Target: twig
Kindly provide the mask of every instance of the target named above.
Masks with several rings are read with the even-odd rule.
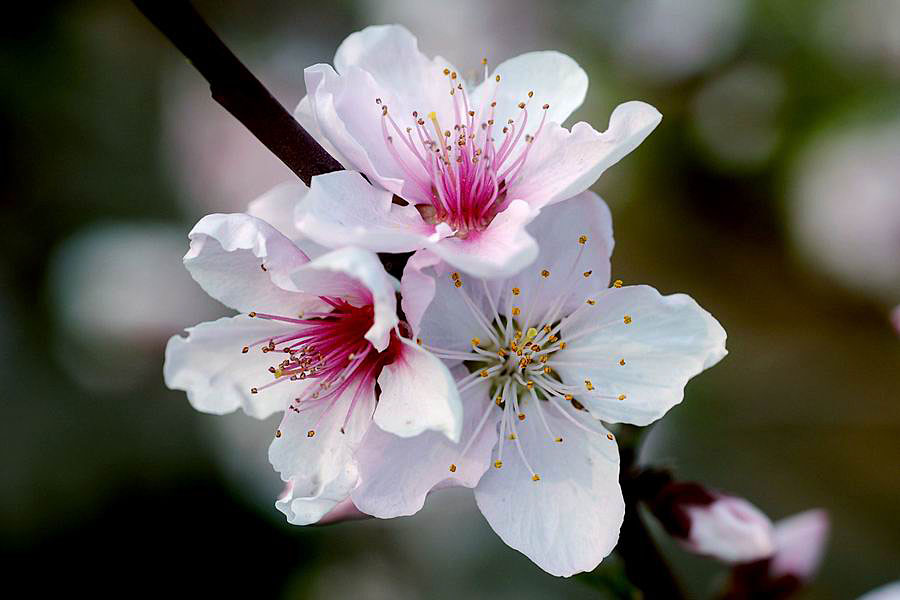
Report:
[[[339,170],[343,168],[280,104],[254,75],[243,65],[186,0],[132,0],[137,7],[191,62],[209,83],[212,97],[235,117],[276,156],[286,164],[306,185],[310,185],[313,176]]]
[[[636,464],[636,445],[638,433],[635,427],[624,426],[618,437],[620,441],[620,479],[626,506],[625,516],[616,550],[624,562],[626,574],[633,585],[640,589],[646,599],[683,600],[685,596],[643,522],[639,510],[639,503],[644,499],[641,489],[641,469]]]

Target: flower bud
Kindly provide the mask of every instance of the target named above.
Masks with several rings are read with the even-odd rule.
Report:
[[[669,533],[679,541],[684,548],[691,552],[712,557],[727,563],[740,563],[754,561],[770,556],[774,548],[772,523],[762,512],[744,499],[709,490],[695,483],[672,482],[662,488],[654,500],[649,503],[652,511]]]
[[[794,577],[805,583],[812,579],[820,565],[830,528],[827,513],[819,508],[803,512],[776,522],[774,531],[775,551],[772,557],[769,570],[771,577],[776,579],[783,576]]]

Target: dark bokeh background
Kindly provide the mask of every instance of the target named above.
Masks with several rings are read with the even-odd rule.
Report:
[[[700,0],[442,2],[335,0],[328,2],[198,2],[198,9],[290,109],[303,95],[302,68],[329,60],[345,35],[370,23],[401,22],[415,31],[425,52],[446,56],[468,73],[485,53],[495,63],[526,50],[557,48],[575,56],[591,77],[589,97],[576,116],[602,129],[615,104],[635,97],[656,105],[666,116],[654,135],[595,186],[612,206],[616,231],[615,277],[690,294],[719,318],[729,333],[730,356],[689,386],[685,400],[650,434],[644,458],[673,466],[679,473],[746,496],[776,519],[810,507],[826,507],[832,516],[833,538],[812,598],[850,598],[900,575],[900,404],[900,342],[887,317],[900,300],[900,1]],[[588,586],[547,576],[493,536],[466,493],[441,493],[415,518],[304,529],[288,527],[271,504],[280,484],[264,458],[273,423],[200,415],[161,383],[162,352],[168,335],[224,311],[196,288],[180,264],[190,226],[206,212],[233,211],[291,174],[209,98],[201,79],[128,2],[33,3],[30,12],[0,22],[0,344],[2,391],[0,427],[0,557],[9,590],[23,584],[36,591],[253,593],[253,597],[321,598],[597,597]],[[708,593],[722,568],[667,546],[668,555],[693,595]]]

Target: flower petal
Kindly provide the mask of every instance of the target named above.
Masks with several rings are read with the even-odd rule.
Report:
[[[310,240],[296,228],[296,213],[300,205],[304,203],[309,190],[302,182],[293,183],[288,182],[277,186],[249,203],[247,209],[247,214],[267,222],[295,243],[304,253],[308,258],[315,258],[327,252],[327,248]]]
[[[502,285],[500,305],[505,306],[507,302],[524,307],[527,315],[539,321],[552,308],[557,308],[559,299],[563,301],[558,313],[565,315],[580,307],[585,300],[607,289],[610,277],[610,258],[614,245],[611,216],[608,207],[602,199],[592,192],[587,191],[564,203],[542,212],[528,227],[540,246],[538,258],[524,269],[511,277]],[[519,288],[519,296],[509,299],[513,287]],[[563,289],[568,296],[564,298],[560,295]],[[544,271],[550,274],[544,278]]]
[[[684,294],[663,296],[650,286],[629,286],[621,288],[613,288],[596,299],[596,306],[587,306],[562,326],[561,337],[569,347],[556,353],[548,363],[565,381],[577,384],[589,379],[595,389],[576,396],[596,417],[605,421],[646,425],[659,418],[682,400],[684,387],[689,379],[715,364],[726,355],[726,333],[718,322],[692,299]]]
[[[583,421],[597,433],[587,433],[548,407],[543,409],[551,431],[564,439],[563,443],[555,443],[543,428],[536,415],[531,415],[526,404],[523,408],[529,418],[518,423],[518,436],[524,455],[541,480],[535,481],[510,441],[500,440],[504,445],[502,468],[491,468],[484,475],[475,490],[475,497],[479,508],[495,532],[511,547],[523,553],[548,573],[559,576],[569,576],[579,572],[593,570],[615,546],[624,515],[625,506],[618,479],[619,461],[616,444],[608,438],[600,425],[579,414],[572,417]]]
[[[502,62],[487,79],[476,88],[472,95],[472,106],[482,107],[496,99],[494,119],[498,123],[506,123],[508,119],[516,120],[520,114],[518,104],[529,100],[528,92],[533,92],[529,122],[526,132],[533,133],[541,120],[541,107],[548,103],[547,122],[562,124],[583,103],[588,87],[588,76],[574,59],[557,51],[540,51],[526,53]],[[500,82],[495,81],[498,74],[501,78]]]
[[[485,278],[502,277],[512,275],[534,261],[539,249],[534,239],[526,232],[525,227],[538,214],[527,203],[520,200],[513,200],[505,210],[497,215],[485,231],[471,232],[465,238],[447,237],[428,247],[436,254],[451,265],[473,276]]]
[[[361,482],[351,496],[361,511],[381,518],[389,518],[412,515],[422,508],[426,497],[435,487],[447,484],[471,488],[475,486],[487,468],[497,437],[495,422],[484,425],[465,456],[460,456],[462,446],[454,443],[438,432],[426,432],[412,438],[401,438],[374,427],[370,429],[357,455]],[[491,402],[488,382],[481,382],[462,393],[464,421],[461,440],[468,443],[484,413],[486,403]],[[457,466],[454,471],[449,470],[451,465]]]
[[[685,511],[690,519],[690,527],[687,539],[683,543],[686,549],[695,553],[712,557],[727,563],[739,563],[755,561],[771,556],[774,550],[773,529],[770,519],[756,507],[741,497],[721,496],[708,505],[695,505],[686,507]]]
[[[297,106],[294,112],[294,117],[307,132],[330,154],[344,166],[350,163],[344,158],[335,146],[324,136],[319,125],[309,96],[308,95],[303,97]]]
[[[379,352],[387,348],[390,340],[390,332],[399,323],[396,311],[396,290],[399,284],[387,274],[377,256],[372,252],[354,247],[346,247],[326,253],[291,273],[291,280],[297,288],[316,295],[340,298],[355,306],[374,305],[374,323],[365,336]]]
[[[830,523],[826,511],[819,509],[813,509],[796,514],[776,522],[774,528],[775,552],[770,564],[770,572],[773,579],[787,574],[804,582],[813,578],[821,563],[830,529]]]
[[[291,271],[307,263],[309,259],[293,242],[264,221],[245,214],[212,214],[201,219],[189,234],[190,248],[184,258],[184,264],[194,278],[209,295],[239,312],[259,311],[280,314],[291,314],[324,306],[317,296],[299,293],[290,280],[289,275]]]
[[[418,435],[425,431],[436,431],[442,433],[454,442],[458,442],[462,427],[462,407],[455,382],[449,371],[438,358],[407,339],[400,338],[400,348],[394,361],[384,366],[377,382],[382,390],[374,417],[375,423],[383,430],[401,437],[410,437]]]
[[[288,484],[286,492],[276,503],[276,507],[287,516],[289,523],[300,525],[315,523],[349,497],[358,480],[357,466],[353,454],[368,429],[375,403],[373,382],[361,382],[362,388],[345,427],[343,424],[351,405],[351,392],[345,394],[331,405],[326,401],[308,408],[301,402],[296,410],[287,410],[269,450],[269,459],[274,468]]]
[[[555,124],[547,124],[536,138],[520,177],[510,185],[509,197],[524,200],[533,207],[537,208],[571,198],[591,186],[604,171],[635,149],[655,128],[661,120],[661,114],[650,105],[637,101],[630,101],[616,107],[611,116],[608,129],[601,134],[584,122],[575,123],[571,132]]]
[[[267,370],[273,363],[272,359],[256,349],[245,354],[241,352],[243,347],[258,340],[278,336],[285,332],[286,326],[282,323],[239,315],[201,324],[187,329],[188,337],[174,336],[168,342],[165,354],[164,377],[168,388],[186,391],[190,403],[196,410],[214,414],[225,414],[241,408],[249,415],[261,419],[285,408],[292,394],[296,394],[297,388],[290,390],[280,385],[253,395],[249,390],[271,380]]]
[[[417,334],[420,329],[422,318],[435,296],[436,284],[433,272],[422,272],[439,264],[441,260],[438,256],[427,250],[420,250],[412,255],[408,260],[403,272],[401,282],[401,307],[413,332]]]
[[[333,247],[353,245],[381,252],[405,252],[419,249],[425,246],[429,237],[435,233],[435,227],[424,222],[416,209],[412,205],[404,206],[392,204],[392,193],[369,185],[360,174],[352,171],[341,171],[313,177],[311,190],[306,200],[297,210],[297,229],[306,236],[320,244]]]

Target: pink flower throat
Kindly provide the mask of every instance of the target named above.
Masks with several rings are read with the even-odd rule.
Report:
[[[428,113],[427,120],[416,111],[411,112],[415,126],[402,129],[379,98],[375,102],[382,107],[382,131],[388,149],[413,186],[415,197],[410,199],[429,223],[445,223],[455,230],[457,236],[464,237],[471,231],[480,231],[486,228],[497,214],[505,209],[511,199],[507,198],[507,191],[521,173],[533,142],[543,127],[549,105],[544,103],[541,121],[533,136],[524,133],[528,120],[528,105],[534,94],[528,91],[528,98],[517,105],[521,111],[516,119],[509,119],[502,127],[503,141],[496,140],[494,115],[500,75],[495,75],[494,99],[486,106],[481,107],[479,114],[472,110],[464,86],[457,81],[457,73],[444,68],[444,73],[449,79],[454,111],[452,131],[443,129],[435,112]],[[412,156],[412,164],[405,159],[394,145],[395,139],[390,130],[397,135]],[[488,73],[485,61],[485,79]],[[519,143],[524,134],[524,144]]]
[[[294,326],[279,336],[258,340],[241,349],[246,354],[251,348],[259,347],[263,353],[276,353],[284,355],[284,359],[267,368],[276,380],[250,390],[254,394],[286,381],[317,380],[305,385],[300,395],[293,400],[287,408],[298,413],[318,407],[322,409],[317,425],[345,393],[353,392],[344,422],[345,427],[353,410],[362,396],[371,390],[383,366],[394,361],[400,342],[394,332],[388,347],[384,352],[378,352],[364,336],[374,323],[374,308],[371,304],[361,307],[354,306],[341,299],[322,296],[322,300],[334,308],[331,312],[306,313],[299,318],[252,312],[248,316],[285,323]],[[308,432],[309,437],[315,436],[315,428]]]

